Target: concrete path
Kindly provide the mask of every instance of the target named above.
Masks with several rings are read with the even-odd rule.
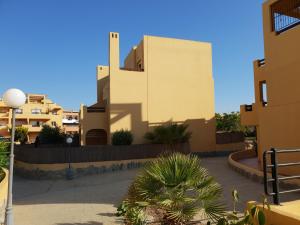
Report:
[[[119,172],[83,177],[70,181],[63,180],[53,181],[35,181],[22,179],[17,177],[14,184],[14,209],[15,225],[94,225],[123,224],[120,220],[114,216],[116,209],[126,192],[128,186],[135,176],[138,170],[128,170]],[[227,158],[203,158],[202,163],[224,188],[224,199],[228,204],[229,209],[231,209],[231,190],[234,188],[238,189],[241,198],[241,202],[238,208],[242,209],[248,200],[260,200],[263,192],[263,186],[248,179],[231,170],[227,164]],[[300,199],[300,195],[293,195],[285,196],[285,200],[296,199]]]

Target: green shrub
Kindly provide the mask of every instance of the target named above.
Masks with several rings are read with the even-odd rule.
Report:
[[[15,132],[15,141],[19,141],[21,144],[25,144],[28,140],[28,128],[26,127],[16,127]]]
[[[245,210],[245,212],[243,216],[238,216],[238,212],[236,210],[236,204],[237,204],[239,200],[239,196],[237,190],[233,190],[232,192],[233,206],[233,211],[231,212],[227,212],[224,217],[220,218],[217,223],[217,225],[251,225],[255,224],[260,225],[265,225],[266,223],[265,213],[264,212],[266,206],[270,211],[270,206],[267,201],[267,199],[264,195],[262,199],[262,204],[263,206],[261,210],[256,203],[255,203]],[[209,221],[207,224],[211,224]]]
[[[256,136],[256,134],[255,127],[251,126],[244,126],[241,124],[240,113],[238,112],[233,112],[229,113],[217,113],[215,114],[216,122],[216,129],[217,131],[236,132],[243,132],[246,137],[252,137]]]
[[[65,142],[65,134],[57,127],[52,127],[48,125],[43,125],[43,127],[39,135],[40,141],[43,144],[61,144]]]
[[[0,167],[8,167],[9,155],[9,143],[4,141],[0,141]]]
[[[112,136],[112,144],[115,145],[131,145],[133,141],[133,136],[131,132],[127,130],[123,130],[122,128],[122,130],[114,132]]]
[[[145,218],[149,212],[154,212],[155,220],[159,220],[163,224],[188,224],[198,212],[202,213],[204,219],[210,219],[216,221],[224,215],[224,206],[220,202],[221,192],[221,188],[208,173],[208,171],[200,166],[200,161],[198,157],[190,155],[185,155],[177,153],[167,156],[163,156],[147,164],[133,182],[129,188],[127,196],[123,203],[119,208],[119,214],[124,216],[125,221],[132,221],[132,215],[134,219],[141,218]],[[131,222],[130,224],[135,224]]]
[[[172,149],[174,149],[176,144],[188,142],[191,137],[192,133],[187,131],[188,125],[186,124],[181,124],[171,123],[169,124],[163,125],[155,127],[153,131],[151,132],[147,132],[144,137],[152,143],[157,144],[164,144],[171,148]]]
[[[2,168],[0,168],[0,183],[2,181],[5,176],[5,174]]]

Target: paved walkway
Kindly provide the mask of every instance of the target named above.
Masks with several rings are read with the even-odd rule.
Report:
[[[122,199],[126,192],[128,186],[136,174],[137,170],[124,171],[99,175],[82,177],[71,181],[62,180],[54,181],[35,181],[16,178],[14,185],[14,213],[16,225],[97,225],[122,224],[120,220],[114,216],[116,207]],[[231,190],[234,188],[238,189],[241,199],[240,210],[244,207],[247,200],[260,200],[263,192],[263,186],[250,180],[231,170],[227,164],[227,158],[203,158],[202,163],[204,167],[208,168],[210,172],[223,187],[225,200],[231,209]],[[300,199],[300,195],[289,195],[285,200],[294,199]]]

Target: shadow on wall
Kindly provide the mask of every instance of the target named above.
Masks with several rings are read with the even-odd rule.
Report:
[[[110,111],[112,118],[110,119],[111,129],[112,132],[118,130],[123,129],[121,128],[131,130],[134,136],[134,143],[144,143],[145,141],[144,136],[146,132],[150,131],[153,127],[166,124],[171,121],[175,123],[184,123],[189,125],[188,130],[193,133],[190,142],[192,152],[193,151],[214,151],[216,142],[215,131],[215,117],[208,120],[202,118],[196,119],[191,119],[187,118],[184,120],[173,120],[172,117],[168,118],[164,121],[146,121],[143,119],[148,117],[147,113],[142,112],[142,103],[134,103],[132,104],[110,104]]]

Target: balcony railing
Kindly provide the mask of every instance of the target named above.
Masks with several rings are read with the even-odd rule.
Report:
[[[272,31],[274,31],[278,34],[279,34],[288,30],[300,24],[300,0],[280,0],[271,5],[272,25]]]
[[[262,59],[258,60],[258,66],[261,67],[265,65],[265,59]]]
[[[87,111],[88,113],[101,112],[105,112],[105,107],[87,107]]]
[[[245,111],[247,112],[251,112],[252,110],[252,105],[245,105]]]
[[[286,153],[287,154],[293,154],[300,153],[300,149],[282,150],[280,150],[272,148],[270,151],[265,151],[263,155],[264,185],[265,194],[273,197],[273,203],[279,205],[280,203],[280,195],[295,192],[300,192],[300,188],[298,188],[287,190],[280,191],[279,182],[285,180],[296,180],[300,178],[300,174],[298,175],[279,177],[278,170],[279,167],[296,167],[300,166],[300,162],[291,162],[279,163],[278,160],[278,154]],[[272,192],[269,192],[268,184],[271,183],[272,185]],[[271,171],[271,178],[269,178],[268,173],[270,169]],[[268,164],[268,155],[270,155],[270,163],[272,164]]]

